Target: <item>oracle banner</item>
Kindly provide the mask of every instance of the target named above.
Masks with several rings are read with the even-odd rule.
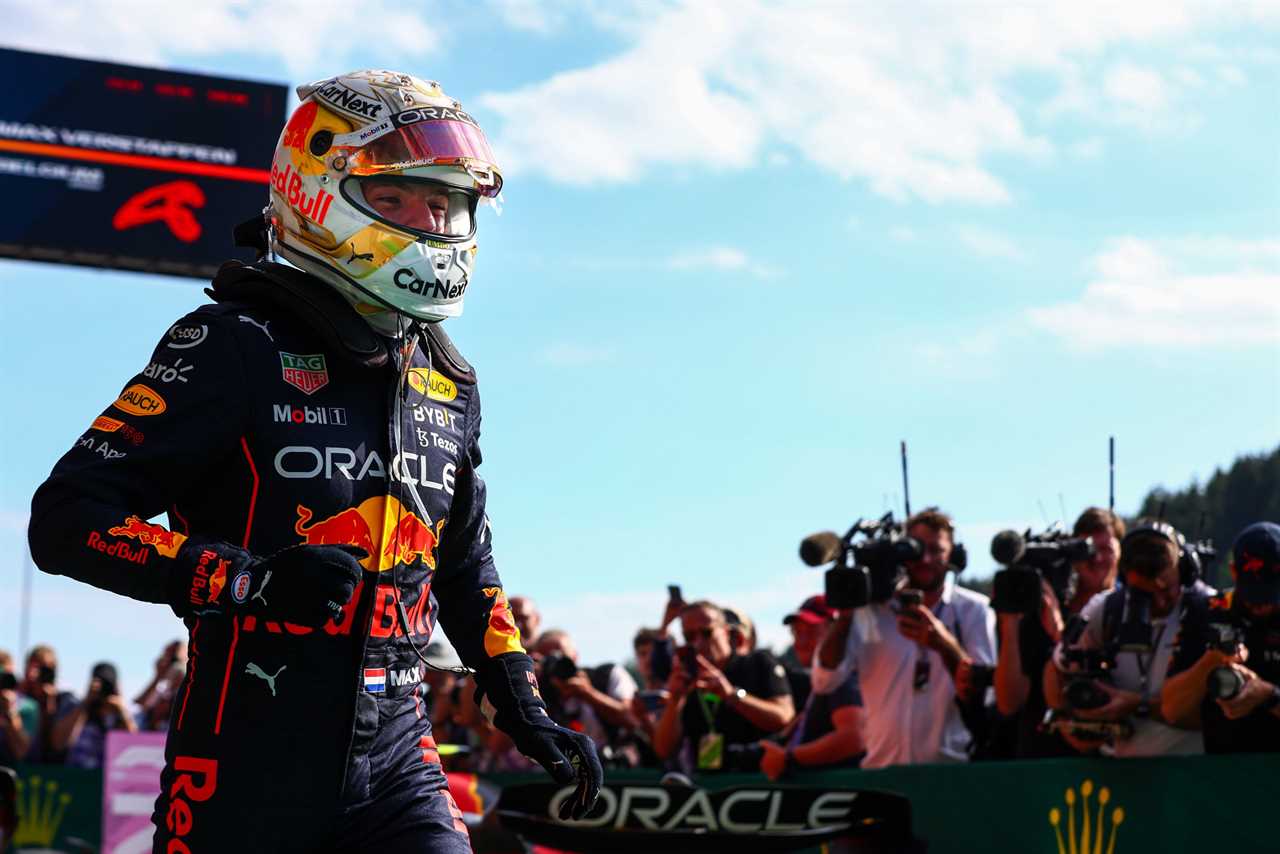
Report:
[[[285,118],[287,89],[280,85],[54,56],[0,48],[0,79],[7,81],[5,97],[0,100],[0,241],[0,256],[208,278],[228,257],[252,261],[252,253],[233,246],[232,227],[264,208],[272,153]]]

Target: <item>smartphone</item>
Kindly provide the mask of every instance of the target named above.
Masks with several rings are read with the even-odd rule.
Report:
[[[667,702],[667,692],[663,690],[646,690],[637,692],[637,695],[646,711],[652,714],[660,713],[664,708]]]
[[[896,592],[896,601],[898,606],[899,612],[905,611],[913,606],[922,605],[924,596],[922,591],[918,589],[908,588],[903,588]]]
[[[698,672],[697,652],[692,646],[686,646],[679,649],[678,653],[680,657],[681,664],[687,675],[691,677],[695,676]]]
[[[681,587],[678,585],[669,585],[667,586],[670,601],[683,602]]]
[[[40,684],[53,684],[56,680],[56,669],[47,665],[43,665],[39,668],[37,680]]]

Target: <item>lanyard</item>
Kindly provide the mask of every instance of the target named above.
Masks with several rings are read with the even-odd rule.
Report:
[[[717,731],[714,724],[714,716],[709,707],[710,701],[706,692],[698,692],[697,697],[698,697],[699,705],[707,724],[709,733],[715,734]]]
[[[1168,622],[1164,621],[1160,626],[1154,637],[1151,653],[1146,658],[1140,653],[1134,652],[1140,674],[1140,688],[1142,697],[1144,701],[1148,699],[1149,670],[1159,652],[1159,648]]]

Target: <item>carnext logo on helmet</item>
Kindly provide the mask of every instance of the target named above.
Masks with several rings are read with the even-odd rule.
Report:
[[[316,94],[331,104],[352,113],[364,116],[370,119],[377,119],[382,109],[383,105],[364,96],[336,82],[330,82],[319,89]]]

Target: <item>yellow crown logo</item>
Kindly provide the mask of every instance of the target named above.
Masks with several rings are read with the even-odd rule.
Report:
[[[16,785],[18,824],[13,839],[14,848],[29,846],[48,848],[52,845],[72,798],[69,793],[58,794],[58,782],[50,780],[42,785],[42,777],[34,776],[27,781],[19,780]]]
[[[1094,790],[1092,780],[1086,780],[1079,786],[1081,814],[1078,826],[1075,815],[1077,797],[1075,789],[1068,788],[1064,796],[1067,809],[1066,828],[1067,837],[1064,844],[1061,809],[1054,807],[1049,812],[1049,822],[1054,829],[1059,854],[1114,854],[1119,827],[1125,819],[1125,810],[1118,806],[1112,809],[1110,820],[1110,833],[1104,850],[1104,816],[1111,797],[1111,791],[1104,786],[1097,792],[1096,825],[1091,820],[1089,800]]]

